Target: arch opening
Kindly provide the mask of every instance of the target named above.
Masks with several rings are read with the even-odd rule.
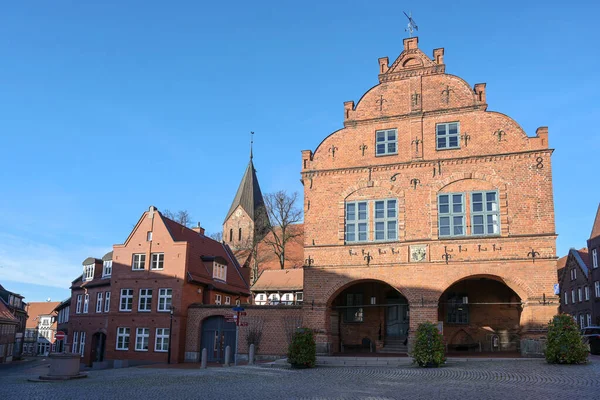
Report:
[[[501,278],[490,276],[471,276],[456,282],[449,286],[442,294],[439,299],[438,310],[438,320],[449,352],[517,352],[520,348],[522,301],[518,294],[505,283]]]

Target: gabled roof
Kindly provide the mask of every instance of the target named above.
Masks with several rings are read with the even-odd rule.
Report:
[[[0,322],[9,323],[17,323],[19,322],[17,318],[16,318],[4,304],[4,303],[0,301]]]
[[[53,315],[55,309],[61,302],[29,302],[27,310],[28,316],[26,328],[36,328],[38,324],[40,315]]]
[[[231,206],[226,216],[225,221],[227,221],[236,209],[240,206],[246,211],[252,220],[256,222],[255,217],[261,215],[260,212],[265,210],[265,205],[261,190],[258,181],[252,159],[252,157],[249,162]]]
[[[303,269],[280,269],[278,270],[267,270],[263,271],[256,282],[251,289],[253,292],[262,291],[274,291],[278,290],[282,291],[297,290],[303,290]]]
[[[590,234],[590,239],[596,238],[596,237],[600,236],[600,204],[599,204],[594,222],[592,229],[591,236]]]

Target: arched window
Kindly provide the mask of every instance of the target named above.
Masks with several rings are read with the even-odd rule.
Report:
[[[238,240],[241,241],[242,239],[242,228],[239,228],[238,235]]]
[[[229,236],[229,241],[231,242],[233,239],[233,231],[234,230],[230,229]]]

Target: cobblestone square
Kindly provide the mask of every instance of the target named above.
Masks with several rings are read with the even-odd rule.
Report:
[[[48,383],[33,383],[26,380],[42,373],[47,364],[41,362],[36,366],[22,366],[0,370],[0,399],[169,399],[192,398],[215,399],[463,399],[563,399],[575,396],[579,399],[598,399],[600,391],[600,359],[595,356],[590,364],[577,366],[548,365],[542,360],[452,362],[440,369],[423,369],[410,366],[394,368],[368,367],[324,367],[308,370],[293,370],[285,368],[267,368],[263,366],[247,366],[201,369],[132,368],[90,371],[88,379]]]

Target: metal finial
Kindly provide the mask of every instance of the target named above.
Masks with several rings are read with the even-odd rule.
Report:
[[[251,137],[250,150],[250,158],[252,161],[253,157],[253,137],[254,133],[253,131],[249,132],[251,133]]]
[[[413,19],[412,16],[412,12],[409,12],[409,14],[406,14],[406,12],[403,12],[406,17],[407,17],[409,22],[408,21],[407,28],[404,30],[409,32],[409,37],[412,37],[414,29],[418,31],[418,27],[416,23]]]

